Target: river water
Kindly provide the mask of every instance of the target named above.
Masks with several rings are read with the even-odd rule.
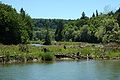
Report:
[[[22,64],[18,64],[0,65],[0,80],[120,80],[120,61],[111,61],[107,60],[109,61],[78,61],[80,62],[74,61],[65,61],[50,63],[36,63]]]

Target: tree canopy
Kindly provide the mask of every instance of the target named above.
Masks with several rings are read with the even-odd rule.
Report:
[[[51,44],[51,40],[54,41],[71,41],[80,42],[99,43],[106,43],[113,42],[120,43],[120,8],[115,12],[111,11],[106,14],[101,13],[100,15],[97,10],[96,10],[95,14],[93,11],[92,17],[87,17],[85,13],[86,12],[82,12],[81,17],[75,20],[54,19],[31,19],[31,17],[27,14],[23,8],[21,8],[20,12],[18,12],[11,6],[4,4],[0,3],[0,43],[7,44],[13,44],[26,43],[30,40],[40,40],[45,41],[45,44]],[[47,29],[46,27],[47,24]]]
[[[28,40],[32,39],[32,22],[31,17],[27,15],[23,9],[23,7],[20,12],[19,14],[14,8],[11,8],[13,7],[6,4],[0,3],[0,42],[4,44],[15,44],[24,43],[28,42]]]

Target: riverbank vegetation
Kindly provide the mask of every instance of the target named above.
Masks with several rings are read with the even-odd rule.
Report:
[[[93,59],[97,60],[102,59],[102,60],[107,59],[107,60],[112,59],[120,59],[120,46],[118,44],[114,43],[104,44],[106,45],[100,44],[92,44],[88,43],[74,42],[60,42],[56,43],[53,43],[53,45],[45,46],[33,46],[29,44],[25,45],[0,45],[0,62],[4,63],[6,62],[10,63],[17,62],[40,62],[47,61],[62,60],[66,60],[64,59],[70,60],[74,60],[89,59]]]

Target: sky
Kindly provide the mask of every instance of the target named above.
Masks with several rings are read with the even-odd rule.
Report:
[[[39,18],[60,19],[77,19],[81,17],[81,13],[84,11],[86,15],[86,16],[90,17],[93,13],[93,11],[94,13],[97,9],[99,13],[102,12],[106,12],[110,10],[115,10],[119,8],[120,6],[120,0],[0,0],[3,3],[7,4],[12,5],[12,7],[16,9],[18,12],[21,8],[25,8],[24,9],[28,15],[29,14],[32,18]]]

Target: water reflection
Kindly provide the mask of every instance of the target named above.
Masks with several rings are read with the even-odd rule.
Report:
[[[5,66],[0,65],[0,80],[120,80],[120,61],[83,61],[75,62],[77,61],[69,62],[71,61],[67,62],[66,61],[64,62],[59,62],[47,64],[45,63],[38,63],[24,64],[20,64],[4,65]]]

